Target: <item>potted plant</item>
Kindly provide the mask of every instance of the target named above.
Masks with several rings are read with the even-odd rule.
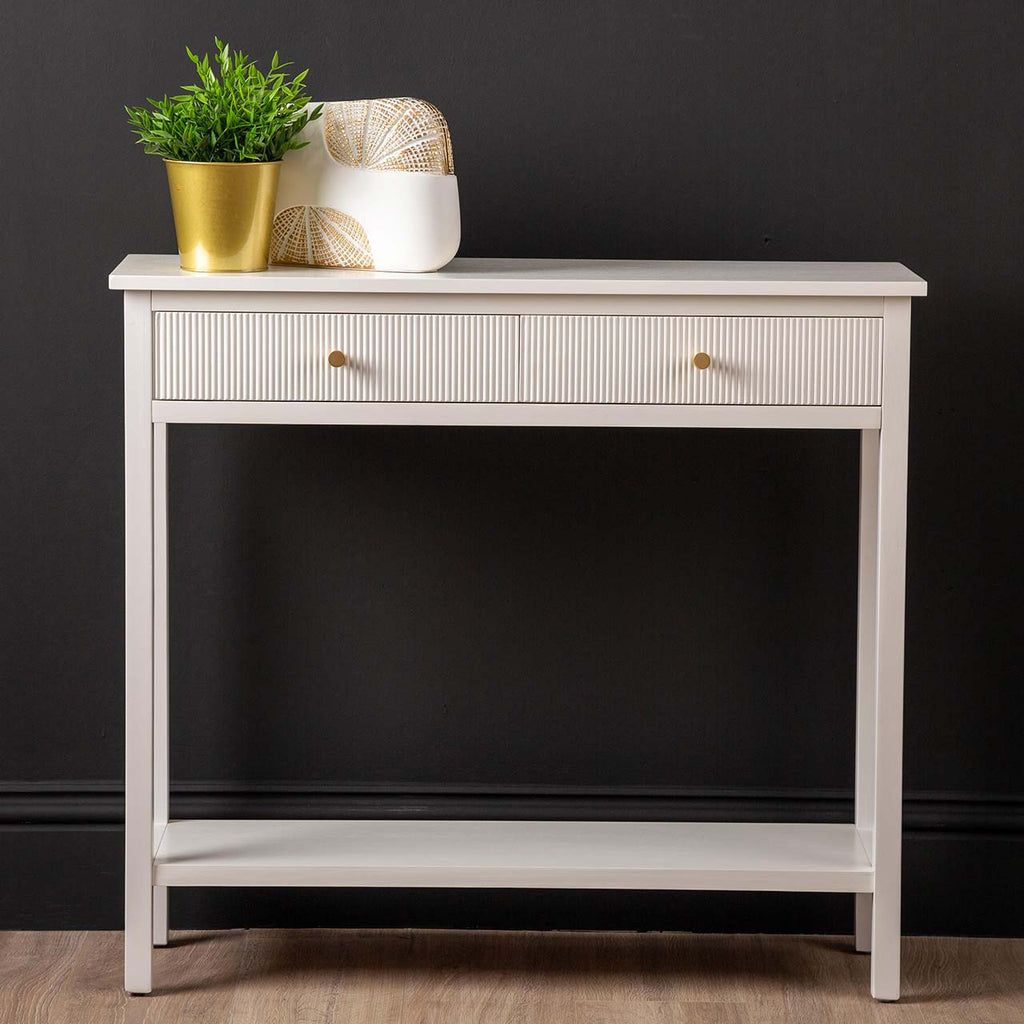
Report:
[[[216,39],[215,64],[185,48],[198,74],[199,84],[185,85],[181,95],[148,100],[149,107],[125,107],[129,120],[146,152],[165,158],[182,269],[196,271],[251,271],[266,270],[280,162],[286,152],[308,144],[295,138],[308,122],[320,117],[322,107],[310,108],[304,85],[308,69],[289,79],[276,51],[265,76],[247,56]]]

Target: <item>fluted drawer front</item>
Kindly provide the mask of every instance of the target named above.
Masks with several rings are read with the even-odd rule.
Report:
[[[810,405],[878,405],[881,399],[881,318],[840,317],[648,316],[528,316],[521,317],[522,349],[520,399],[526,402],[583,403]],[[700,352],[710,357],[710,365],[700,370],[693,361]]]
[[[514,401],[516,394],[518,317],[499,315],[156,312],[154,316],[154,398],[166,400],[496,402]],[[344,365],[331,366],[330,353],[344,353]]]

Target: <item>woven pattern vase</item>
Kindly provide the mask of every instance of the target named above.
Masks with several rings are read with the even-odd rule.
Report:
[[[326,103],[322,118],[307,125],[300,137],[311,144],[287,154],[282,164],[271,246],[271,262],[318,266],[415,272],[437,270],[455,256],[460,240],[460,213],[450,133],[443,114],[428,101],[403,97]]]

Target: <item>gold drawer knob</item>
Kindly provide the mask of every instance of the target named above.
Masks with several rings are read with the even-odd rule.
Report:
[[[700,370],[705,370],[711,365],[711,359],[710,355],[704,352],[699,352],[694,355],[692,360],[694,367]]]
[[[336,350],[330,352],[328,356],[328,361],[331,366],[337,368],[345,366],[347,362],[347,357],[344,352]]]

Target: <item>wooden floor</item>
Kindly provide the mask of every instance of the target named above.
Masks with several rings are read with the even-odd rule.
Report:
[[[156,951],[154,994],[127,998],[121,990],[121,935],[113,932],[0,932],[0,1023],[5,1024],[89,1024],[183,1022],[190,1024],[463,1024],[469,1022],[532,1024],[707,1024],[910,1022],[921,1024],[1018,1024],[1024,1020],[1024,940],[906,938],[903,1002],[876,1004],[868,995],[868,957],[851,952],[851,938],[669,934],[400,931],[249,931],[174,933],[170,948]]]

